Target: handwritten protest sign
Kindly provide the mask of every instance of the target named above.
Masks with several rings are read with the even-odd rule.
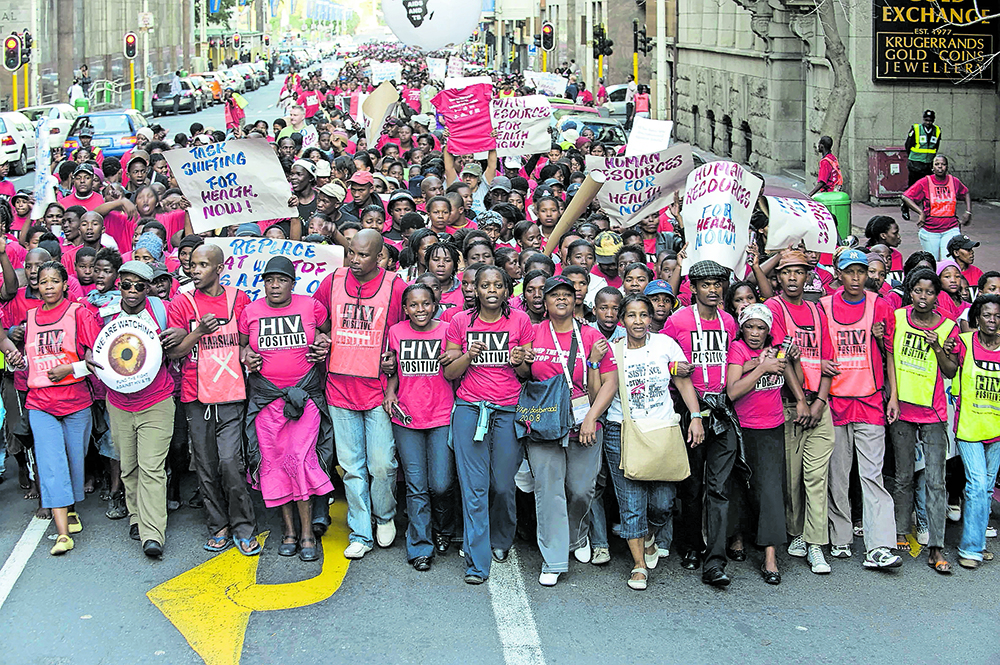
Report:
[[[344,249],[338,245],[323,245],[293,241],[254,237],[233,238],[207,238],[206,242],[220,247],[224,255],[224,271],[220,280],[223,285],[234,286],[246,292],[252,301],[264,297],[264,281],[262,273],[268,261],[275,256],[285,256],[293,262],[296,272],[296,280],[292,293],[303,295],[311,295],[315,293],[323,279],[335,269],[343,265]]]
[[[326,62],[322,64],[321,73],[321,78],[328,83],[336,83],[343,65],[343,61],[339,60],[336,60],[332,62]]]
[[[370,63],[371,69],[371,83],[376,86],[383,81],[395,80],[401,83],[402,75],[402,64],[394,62],[381,62],[372,60]]]
[[[48,205],[56,201],[55,188],[57,181],[48,168],[40,168],[36,166],[33,191],[35,202],[30,216],[33,220],[42,218]],[[38,124],[35,137],[36,145],[36,164],[48,165],[50,161],[49,122],[48,117],[43,117]]]
[[[192,204],[189,212],[193,229],[196,233],[241,223],[287,218],[292,212],[288,206],[290,191],[283,170],[270,144],[265,139],[241,139],[166,151],[163,154],[184,195]]]
[[[398,92],[391,82],[385,81],[364,99],[361,105],[366,131],[366,137],[369,145],[375,145],[377,140],[381,133],[390,110],[395,103],[399,101],[400,97]]]
[[[560,75],[550,72],[545,72],[523,71],[526,84],[530,87],[534,88],[536,92],[550,96],[564,96],[566,91],[568,80]]]
[[[827,208],[820,202],[810,199],[804,199],[767,196],[769,219],[766,251],[777,251],[804,242],[806,249],[822,253],[833,253],[836,247],[835,220]]]
[[[433,105],[444,120],[446,126],[449,131],[448,150],[452,155],[471,154],[496,148],[496,140],[491,136],[492,128],[490,114],[490,101],[492,94],[492,87],[485,84],[479,84],[460,89],[445,89],[432,99]]]
[[[466,64],[462,58],[455,56],[453,56],[448,59],[446,77],[460,77],[464,76],[464,71]]]
[[[715,161],[703,165],[689,175],[681,213],[688,242],[687,253],[688,258],[683,262],[682,271],[685,275],[690,266],[702,260],[709,259],[735,271],[740,266],[745,266],[745,253],[749,238],[749,222],[764,181],[736,163],[725,161]]]
[[[623,156],[611,155],[603,157],[586,156],[587,171],[599,171],[605,173],[606,181],[596,198],[602,210],[625,226],[634,225],[647,215],[654,213],[672,203],[675,190],[682,189],[684,181],[693,168],[693,161],[690,144],[678,144],[660,152],[637,156]]]
[[[522,97],[511,97],[491,100],[490,107],[492,124],[497,133],[497,153],[500,157],[535,154],[548,151],[551,145],[551,139],[548,131],[552,110],[549,101],[542,94]]]
[[[660,151],[669,147],[671,134],[673,126],[673,121],[662,121],[636,116],[633,120],[633,125],[626,145],[625,156],[641,155]]]
[[[429,76],[432,80],[440,82],[446,78],[447,74],[447,59],[443,58],[435,58],[427,57],[426,62]]]

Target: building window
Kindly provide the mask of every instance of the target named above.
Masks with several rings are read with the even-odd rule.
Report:
[[[708,109],[706,115],[709,125],[709,135],[710,141],[707,149],[710,151],[714,151],[714,144],[716,133],[715,116],[714,111]]]
[[[731,158],[733,145],[732,142],[732,131],[733,131],[731,118],[727,115],[722,120],[724,133],[722,139],[722,152],[723,156]]]
[[[752,133],[749,125],[747,121],[742,121],[740,129],[743,135],[745,154],[745,162],[749,164],[751,161],[751,157],[753,148],[752,139]]]
[[[695,105],[691,108],[692,118],[692,133],[691,142],[695,145],[699,145],[699,140],[700,140],[698,131],[699,129],[699,107]]]

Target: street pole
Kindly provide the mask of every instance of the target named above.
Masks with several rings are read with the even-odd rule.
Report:
[[[12,73],[12,88],[13,92],[12,97],[13,106],[12,110],[16,112],[19,108],[18,102],[19,96],[18,77],[17,70]]]
[[[37,40],[38,30],[38,10],[37,8],[38,0],[31,0],[30,15],[30,33],[33,38]],[[37,105],[39,101],[37,81],[37,77],[31,77],[31,94],[29,98],[26,98],[26,105]],[[35,70],[37,73],[38,53],[40,46],[36,46],[32,48],[31,59],[31,64],[35,65]]]
[[[26,63],[24,66],[24,106],[26,107],[31,106],[31,103],[29,95],[29,82],[30,78],[29,72],[30,68],[30,64]]]
[[[667,82],[673,79],[666,74],[666,4],[665,0],[656,0],[656,36],[655,41],[656,51],[657,84],[655,101],[658,119],[662,120],[667,119],[666,106],[666,90]],[[671,107],[669,111],[669,118],[673,119],[675,110]],[[676,60],[672,65],[672,69],[677,67]]]
[[[542,72],[547,72],[547,52],[542,48],[541,58],[542,58],[541,62],[542,64],[541,68]]]
[[[134,59],[129,59],[130,77],[131,99],[131,108],[135,109],[136,86],[135,85]]]
[[[633,78],[638,83],[638,40],[638,20],[634,18],[633,25]]]
[[[151,95],[149,73],[149,29],[144,27],[143,31],[143,87],[144,91],[143,100],[143,108],[139,111],[145,111],[146,105],[151,103]],[[142,9],[144,13],[148,13],[148,0],[143,0]],[[133,109],[135,105],[134,96],[133,96]]]
[[[210,56],[210,51],[208,46],[207,29],[207,20],[208,0],[195,0],[203,3],[199,13],[200,33],[200,46],[199,51],[205,61],[203,66],[208,70],[208,60]]]
[[[585,0],[586,4],[585,21],[586,48],[584,57],[586,64],[586,79],[590,84],[592,91],[596,89],[596,79],[593,73],[594,62],[593,53],[594,44],[593,37],[594,22],[593,17],[593,6],[591,0]]]

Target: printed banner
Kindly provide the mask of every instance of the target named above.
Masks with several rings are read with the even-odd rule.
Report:
[[[766,251],[776,251],[804,243],[806,249],[822,253],[831,254],[835,251],[837,237],[835,220],[827,208],[823,204],[811,199],[804,199],[766,196],[769,218]]]
[[[429,75],[432,80],[439,82],[443,82],[447,75],[447,59],[443,58],[434,58],[428,57],[425,58]]]
[[[633,120],[633,125],[626,145],[625,156],[633,156],[658,152],[669,147],[671,134],[673,126],[673,121],[662,121],[636,116]]]
[[[401,83],[402,75],[402,64],[394,62],[388,62],[370,61],[371,71],[371,83],[376,86],[383,81],[395,80]]]
[[[496,149],[496,140],[491,136],[492,128],[490,114],[490,103],[492,88],[484,84],[478,84],[458,90],[444,90],[433,99],[432,103],[442,117],[449,132],[447,148],[452,155],[471,154]]]
[[[587,156],[586,161],[587,170],[604,172],[606,181],[596,198],[602,210],[625,226],[632,226],[646,216],[657,212],[673,201],[674,192],[683,188],[684,182],[693,169],[693,160],[690,144],[679,144],[660,152],[637,156],[621,156],[613,155],[602,157]]]
[[[567,79],[558,74],[547,72],[524,71],[523,73],[527,86],[535,89],[537,93],[543,94],[549,96],[564,97],[568,81]]]
[[[192,204],[189,212],[193,229],[197,233],[242,223],[287,218],[294,212],[288,206],[290,191],[283,171],[274,151],[265,139],[239,139],[225,142],[167,151],[163,154],[184,195]]]
[[[344,248],[338,245],[324,245],[286,240],[252,237],[234,238],[206,238],[206,242],[220,247],[225,255],[224,265],[225,269],[219,281],[224,285],[234,286],[246,292],[252,301],[264,297],[264,281],[262,273],[269,259],[275,256],[286,256],[293,262],[296,272],[296,280],[292,293],[303,295],[311,295],[315,293],[323,279],[335,269],[343,266]]]
[[[681,213],[688,242],[687,257],[682,266],[682,272],[686,275],[691,265],[707,258],[739,273],[736,278],[742,279],[744,274],[736,269],[745,265],[745,253],[749,238],[749,222],[764,181],[736,163],[724,161],[706,163],[689,175]]]
[[[161,367],[162,347],[156,327],[142,315],[138,316],[126,316],[118,318],[104,326],[96,338],[93,348],[93,356],[98,367],[96,374],[106,386],[118,392],[128,394],[138,392],[152,383]]]
[[[527,155],[547,152],[551,146],[551,138],[548,132],[552,113],[551,106],[547,98],[541,95],[534,95],[523,97],[511,97],[491,100],[490,111],[492,124],[497,133],[497,153],[499,157]]]

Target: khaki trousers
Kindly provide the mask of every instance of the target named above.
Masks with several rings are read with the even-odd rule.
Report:
[[[786,525],[789,534],[794,537],[801,536],[809,544],[825,545],[829,542],[827,521],[828,517],[828,485],[830,462],[834,447],[834,428],[829,408],[825,409],[820,423],[812,429],[807,429],[795,423],[796,411],[795,406],[786,404],[785,409]]]

